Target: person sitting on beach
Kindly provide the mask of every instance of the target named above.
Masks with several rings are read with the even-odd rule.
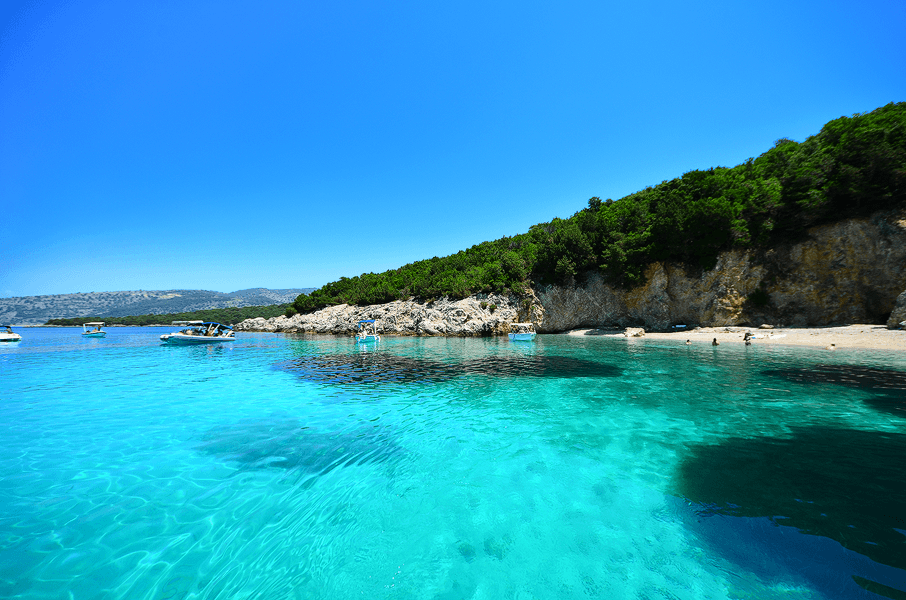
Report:
[[[712,346],[718,346],[719,344],[716,337],[714,337],[712,342]]]

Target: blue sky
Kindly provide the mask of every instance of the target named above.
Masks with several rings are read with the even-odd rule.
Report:
[[[229,291],[251,287],[306,287],[450,253],[579,211],[591,196],[614,199],[694,169],[735,165],[766,150],[780,137],[802,140],[831,119],[906,100],[906,2],[896,1],[824,2],[518,2],[308,2],[158,1],[147,3],[88,0],[81,2],[6,2],[0,12],[0,297],[113,290],[190,288]]]

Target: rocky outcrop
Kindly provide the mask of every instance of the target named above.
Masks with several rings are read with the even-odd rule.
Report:
[[[584,327],[641,325],[652,330],[664,330],[674,324],[683,323],[705,324],[713,326],[735,325],[743,319],[747,295],[754,293],[765,274],[765,267],[753,263],[749,255],[739,251],[722,253],[715,268],[696,277],[687,275],[683,265],[655,263],[649,266],[646,272],[646,283],[631,290],[627,290],[608,284],[597,274],[591,275],[584,285],[567,287],[551,286],[537,292],[543,311],[543,318],[539,330],[544,331],[559,331]]]
[[[906,219],[903,214],[879,213],[868,219],[852,219],[811,229],[803,242],[775,247],[765,252],[733,251],[722,253],[714,269],[693,274],[687,265],[655,262],[647,267],[645,284],[628,291],[605,283],[600,276],[591,275],[583,286],[550,287],[538,291],[537,295],[543,308],[543,318],[539,331],[559,331],[583,327],[640,325],[652,330],[665,330],[675,324],[710,326],[759,325],[766,323],[798,327],[853,323],[884,323],[891,314],[898,294],[906,288]]]
[[[533,320],[539,332],[555,332],[581,328],[641,326],[649,330],[666,330],[676,324],[711,326],[758,326],[764,324],[804,327],[851,323],[880,323],[906,320],[906,299],[901,294],[902,316],[894,310],[897,297],[906,287],[906,213],[884,212],[865,219],[853,219],[814,228],[799,243],[789,243],[761,252],[737,250],[721,253],[714,269],[704,271],[678,263],[653,263],[647,267],[645,283],[629,291],[607,283],[600,275],[590,274],[582,285],[540,287],[528,297],[478,296],[458,301],[443,300],[425,304],[412,301],[361,307],[343,305],[291,318],[246,321],[238,328],[248,330],[350,333],[358,320],[374,318],[384,333],[416,335],[491,335],[506,332],[510,322]],[[491,303],[497,306],[495,311],[488,310]]]
[[[329,307],[313,313],[288,317],[283,316],[265,320],[261,318],[246,320],[236,326],[236,330],[245,331],[299,332],[329,334],[350,334],[356,330],[357,323],[362,320],[374,319],[378,330],[384,334],[409,335],[483,336],[503,334],[509,331],[509,323],[533,317],[515,297],[491,294],[471,297],[457,301],[445,299],[424,303],[413,301],[398,301],[385,304],[366,306],[341,305]]]
[[[887,321],[887,327],[890,329],[895,329],[906,328],[906,326],[900,325],[906,321],[906,290],[897,297],[893,311]]]

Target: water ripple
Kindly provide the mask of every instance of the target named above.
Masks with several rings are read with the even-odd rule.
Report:
[[[277,418],[243,423],[227,427],[219,427],[208,432],[203,437],[203,442],[198,448],[201,452],[239,463],[246,469],[280,468],[304,474],[321,476],[339,467],[368,464],[381,464],[399,457],[402,449],[385,433],[364,430],[330,433],[315,431],[292,419]]]

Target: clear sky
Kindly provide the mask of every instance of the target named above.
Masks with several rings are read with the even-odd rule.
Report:
[[[0,296],[143,289],[185,288],[230,291],[251,287],[315,287],[339,278],[384,270],[525,231],[533,224],[574,214],[593,196],[615,199],[694,169],[735,165],[768,149],[780,136],[802,141],[831,119],[906,100],[906,3],[901,0],[721,2],[497,1],[286,1],[248,2],[195,0],[7,2],[0,9]]]

